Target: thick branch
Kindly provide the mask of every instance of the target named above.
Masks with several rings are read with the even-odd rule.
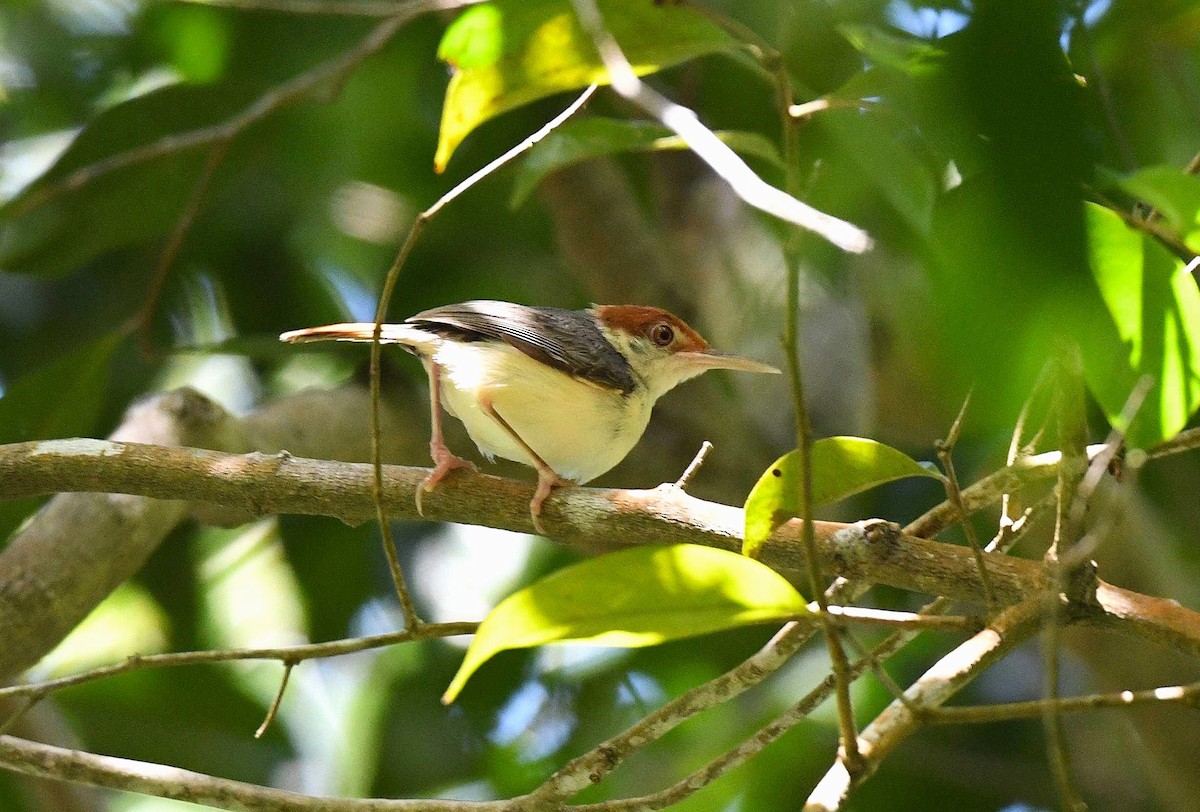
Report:
[[[196,449],[91,440],[69,440],[0,445],[0,499],[42,494],[56,490],[115,491],[167,500],[192,499],[251,512],[327,515],[355,524],[372,518],[371,466],[256,453],[242,455]],[[611,490],[569,487],[552,495],[542,519],[552,537],[564,543],[613,550],[640,543],[695,543],[739,551],[744,518],[741,509],[696,499],[675,489]],[[972,555],[966,548],[901,534],[885,522],[814,523],[823,566],[841,576],[959,600],[982,601],[983,591]],[[1099,582],[1096,607],[1079,606],[1073,621],[1125,630],[1200,655],[1200,615],[1171,601],[1146,596]],[[470,523],[522,532],[532,532],[527,506],[532,485],[484,475],[454,475],[425,499],[425,518]],[[988,553],[987,565],[998,601],[1009,605],[1039,593],[1044,576],[1038,563]],[[763,546],[762,560],[799,583],[806,568],[798,521],[788,523]],[[390,516],[417,520],[413,494],[429,470],[386,465],[383,493]],[[10,584],[0,584],[0,629],[21,619],[4,599]],[[0,554],[0,572],[14,572],[6,567]]]
[[[174,494],[144,492],[105,482],[106,473],[77,471],[91,483],[64,487],[44,478],[28,495],[85,490],[55,497],[0,553],[0,681],[27,668],[49,651],[119,584],[135,573],[167,534],[191,512],[209,521],[239,523],[262,511],[244,498],[215,499],[221,506],[198,503],[182,480]],[[55,446],[29,443],[26,471],[55,469],[111,448],[144,443],[141,447],[169,451],[169,445],[204,446],[238,452],[254,449],[275,451],[285,446],[309,453],[366,459],[366,393],[356,388],[315,393],[309,392],[279,400],[243,418],[235,418],[208,399],[188,389],[158,396],[131,408],[109,444],[98,440],[67,441],[57,447],[74,449],[68,456],[35,453]],[[408,444],[411,434],[391,414],[388,427],[389,457],[419,455],[419,444]],[[5,466],[0,475],[0,492],[26,478]],[[228,460],[245,459],[235,454]]]

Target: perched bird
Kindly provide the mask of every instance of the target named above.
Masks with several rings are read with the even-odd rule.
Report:
[[[481,452],[490,460],[497,456],[529,465],[538,471],[538,487],[529,507],[535,528],[543,533],[539,518],[543,503],[554,487],[584,483],[608,471],[626,456],[644,433],[655,401],[680,383],[713,368],[776,374],[779,370],[753,360],[715,352],[699,334],[671,312],[649,306],[597,306],[584,310],[533,307],[498,301],[472,301],[426,310],[399,324],[382,324],[381,342],[399,344],[420,358],[429,377],[432,414],[431,454],[436,467],[416,492],[419,512],[422,493],[431,491],[453,469],[475,466],[451,453],[442,436],[441,407],[461,421]],[[328,340],[370,342],[375,331],[372,323],[343,323],[291,331],[280,336],[282,341],[294,343]]]

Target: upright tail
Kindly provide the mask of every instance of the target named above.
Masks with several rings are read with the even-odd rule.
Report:
[[[375,331],[375,323],[338,323],[289,331],[280,335],[280,340],[287,343],[303,343],[323,341],[371,342]],[[398,343],[410,346],[419,346],[428,342],[433,336],[411,325],[403,324],[382,324],[381,343]]]

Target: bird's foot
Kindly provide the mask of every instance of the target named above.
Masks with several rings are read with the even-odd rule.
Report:
[[[475,464],[459,457],[454,454],[443,444],[431,443],[431,455],[435,464],[434,470],[427,476],[416,490],[415,501],[418,514],[423,516],[423,506],[422,502],[424,493],[432,492],[436,487],[448,474],[457,469],[468,469],[476,473],[478,469]]]
[[[538,471],[539,476],[537,489],[533,498],[530,503],[530,513],[535,531],[542,536],[547,534],[540,520],[543,504],[554,488],[573,486],[578,484],[572,480],[561,477],[551,469],[545,468]]]

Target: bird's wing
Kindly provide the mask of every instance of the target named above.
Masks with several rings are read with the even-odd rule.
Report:
[[[601,386],[627,393],[635,388],[637,382],[627,361],[601,333],[591,312],[552,308],[536,308],[500,301],[478,300],[435,308],[418,314],[406,320],[406,324],[442,331],[461,340],[493,339],[503,341],[531,357],[565,373]]]

